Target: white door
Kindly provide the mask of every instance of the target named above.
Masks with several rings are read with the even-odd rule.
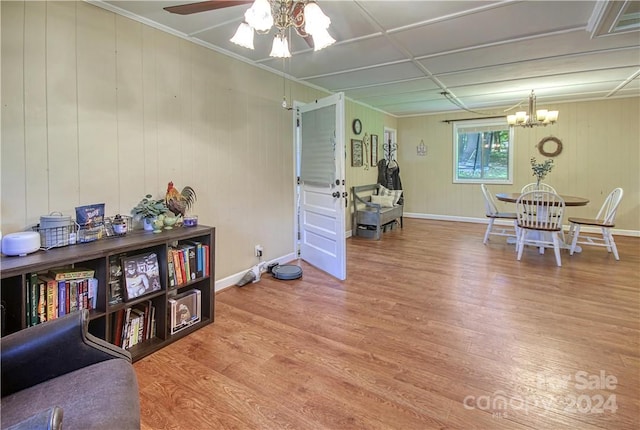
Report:
[[[345,189],[344,100],[343,92],[306,104],[297,106],[297,116],[299,120],[299,152],[300,156],[299,177],[300,257],[307,262],[341,280],[346,279],[345,209],[347,197]]]

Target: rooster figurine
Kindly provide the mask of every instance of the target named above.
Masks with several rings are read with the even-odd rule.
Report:
[[[193,205],[196,200],[196,194],[193,188],[189,186],[185,186],[180,193],[176,188],[175,189],[173,182],[169,182],[165,198],[165,202],[168,209],[177,216],[180,216],[184,217],[186,211]]]

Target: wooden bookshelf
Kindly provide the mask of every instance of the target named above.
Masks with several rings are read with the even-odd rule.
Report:
[[[41,250],[23,257],[1,256],[0,261],[0,297],[5,308],[3,336],[27,328],[28,284],[32,273],[45,273],[50,269],[58,267],[84,267],[95,270],[95,277],[98,281],[98,286],[96,306],[90,313],[89,329],[92,334],[115,344],[113,337],[116,312],[150,300],[155,308],[155,336],[129,348],[134,361],[154,352],[174,341],[214,321],[215,279],[215,228],[206,226],[172,228],[158,233],[143,231],[132,231],[123,236],[104,239],[93,242],[67,246],[46,251]],[[110,256],[138,256],[146,253],[157,253],[161,289],[121,303],[110,304],[109,282],[113,280],[110,271]],[[194,241],[207,245],[210,251],[207,261],[209,268],[208,272],[177,286],[170,286],[167,262],[169,249]],[[201,320],[176,334],[170,335],[168,312],[168,300],[174,295],[196,289],[201,291]]]

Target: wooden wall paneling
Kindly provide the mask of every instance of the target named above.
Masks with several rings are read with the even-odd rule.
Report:
[[[143,131],[144,147],[144,157],[140,165],[144,172],[144,180],[140,198],[148,193],[155,197],[159,197],[159,169],[158,165],[159,155],[158,137],[159,133],[158,107],[157,76],[157,49],[158,39],[161,32],[147,26],[143,26],[142,37],[143,109],[144,127]]]
[[[105,203],[105,215],[115,215],[119,210],[118,179],[118,143],[117,123],[115,19],[113,14],[82,2],[77,5],[77,72],[78,122],[78,174],[79,186],[78,201],[79,205],[98,203]]]
[[[158,145],[157,149],[158,175],[157,191],[160,196],[164,195],[169,178],[174,178],[177,186],[180,186],[178,174],[182,171],[183,161],[183,155],[181,151],[181,134],[182,120],[181,109],[182,87],[180,70],[182,66],[179,62],[180,54],[180,39],[160,31],[156,36],[156,83],[158,123]]]
[[[47,144],[46,78],[47,70],[46,33],[46,2],[26,2],[24,6],[24,26],[29,30],[24,32],[24,142],[26,163],[24,163],[25,173],[25,195],[26,219],[33,223],[39,222],[39,217],[49,213],[48,200],[48,173]],[[7,144],[6,139],[2,144]]]
[[[208,66],[208,51],[198,45],[191,44],[190,59],[192,65],[191,82],[191,105],[189,111],[191,126],[190,136],[193,142],[193,154],[191,158],[193,164],[189,185],[193,186],[198,194],[198,199],[189,213],[198,214],[201,206],[215,194],[215,190],[208,181],[211,152],[215,142],[211,138],[211,122],[207,119],[212,108],[211,101]],[[207,221],[211,226],[211,222]]]
[[[77,48],[77,2],[47,2],[47,19],[46,23],[47,33],[47,107],[48,119],[49,211],[57,211],[75,216],[75,208],[80,202],[79,192],[80,188],[79,166],[78,105]]]
[[[119,199],[117,212],[129,215],[131,210],[148,191],[144,188],[145,178],[144,115],[144,106],[143,49],[142,40],[143,26],[131,20],[116,15],[115,39],[116,47],[116,104],[117,126],[117,170],[118,174],[117,185]]]
[[[2,105],[1,150],[2,198],[1,213],[3,230],[5,234],[12,231],[22,230],[27,216],[25,194],[25,153],[24,144],[25,140],[24,105],[23,93],[25,85],[23,71],[24,53],[23,46],[25,41],[23,28],[25,11],[23,3],[3,2],[1,6],[2,54],[1,93]]]
[[[193,115],[194,93],[198,89],[194,87],[194,65],[192,52],[194,44],[182,39],[178,39],[177,66],[178,64],[178,87],[177,108],[179,111],[176,117],[180,119],[180,123],[177,129],[179,135],[178,139],[174,144],[180,151],[180,159],[181,164],[180,169],[176,171],[177,177],[171,177],[166,180],[173,180],[180,191],[186,184],[194,184],[195,161],[198,155],[195,150],[196,146],[195,137],[193,133],[194,122]]]

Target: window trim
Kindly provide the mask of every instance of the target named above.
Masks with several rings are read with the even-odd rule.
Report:
[[[505,184],[512,185],[514,182],[514,175],[513,171],[515,146],[514,143],[514,132],[513,127],[509,127],[506,118],[496,118],[472,120],[457,121],[453,123],[452,132],[452,148],[453,152],[452,167],[452,179],[454,184],[477,184],[481,183],[496,184]],[[458,135],[459,129],[477,127],[479,126],[483,127],[492,126],[496,126],[496,128],[503,128],[509,130],[509,143],[508,166],[508,177],[505,179],[492,179],[482,178],[464,179],[458,178]]]

